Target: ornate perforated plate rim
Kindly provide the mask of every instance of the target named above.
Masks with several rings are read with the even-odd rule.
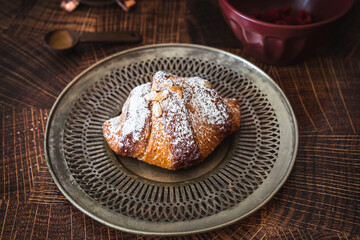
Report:
[[[79,209],[96,220],[111,227],[128,232],[139,234],[164,235],[175,235],[192,234],[216,229],[233,223],[247,216],[260,208],[277,192],[284,183],[289,175],[294,164],[298,145],[298,130],[294,113],[285,95],[272,79],[251,63],[237,56],[221,50],[204,46],[187,44],[159,44],[131,49],[115,54],[95,64],[87,69],[78,76],[65,88],[56,101],[50,113],[46,128],[44,143],[45,155],[49,170],[57,186],[68,200]],[[68,106],[62,104],[63,98],[83,76],[96,70],[101,72],[101,65],[115,58],[121,58],[124,64],[130,64],[125,56],[135,54],[141,62],[143,52],[151,52],[154,56],[169,57],[169,53],[174,57],[182,57],[187,54],[201,53],[201,58],[240,72],[250,78],[262,92],[266,94],[272,106],[275,110],[280,124],[281,137],[279,155],[270,173],[262,184],[248,197],[232,208],[203,218],[179,222],[153,222],[136,219],[117,213],[99,204],[82,190],[69,171],[60,149],[54,148],[64,136],[54,136],[56,121],[63,121],[67,116],[61,114]],[[85,81],[81,87],[85,88],[89,87]],[[192,55],[186,57],[198,57]]]

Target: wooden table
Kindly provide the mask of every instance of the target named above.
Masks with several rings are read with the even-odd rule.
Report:
[[[81,5],[72,13],[66,13],[59,8],[59,1],[3,1],[0,6],[0,119],[1,123],[0,172],[0,239],[85,239],[147,239],[151,237],[130,234],[112,229],[95,221],[78,210],[66,200],[57,188],[50,175],[45,161],[43,145],[44,129],[51,106],[64,87],[79,73],[96,62],[114,53],[131,48],[138,45],[79,46],[75,53],[64,55],[55,54],[43,46],[43,37],[46,32],[59,28],[68,28],[81,32],[136,30],[143,34],[143,41],[140,45],[175,42],[201,44],[223,49],[248,59],[269,74],[283,90],[294,108],[300,133],[300,144],[295,166],[287,182],[268,204],[251,216],[230,226],[211,232],[180,238],[188,239],[360,239],[360,58],[360,19],[359,15],[360,2],[356,1],[352,10],[343,20],[337,34],[303,63],[290,66],[275,66],[262,64],[243,53],[241,46],[224,21],[215,0],[173,1],[139,0],[135,10],[126,13],[116,6],[92,7]]]

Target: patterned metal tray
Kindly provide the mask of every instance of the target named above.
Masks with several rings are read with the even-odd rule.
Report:
[[[298,132],[295,116],[287,99],[278,86],[262,71],[242,58],[220,50],[197,45],[177,44],[163,44],[137,48],[118,53],[99,62],[86,70],[73,80],[63,91],[52,108],[47,124],[45,139],[45,154],[49,169],[58,187],[71,203],[88,215],[100,222],[117,229],[138,234],[175,235],[194,233],[210,230],[230,224],[247,216],[258,209],[270,199],[286,180],[294,164],[298,143]],[[223,141],[203,163],[190,169],[174,172],[158,168],[134,159],[116,156],[108,147],[102,135],[102,122],[119,114],[122,106],[129,93],[135,86],[150,81],[153,74],[159,70],[165,70],[181,76],[199,76],[209,80],[223,97],[234,97],[240,101],[242,117],[240,130]]]

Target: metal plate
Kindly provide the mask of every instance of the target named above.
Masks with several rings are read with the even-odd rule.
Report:
[[[116,54],[101,61],[86,70],[73,80],[63,91],[52,108],[47,124],[45,139],[45,154],[51,174],[59,188],[69,201],[82,211],[100,222],[117,229],[138,234],[173,235],[196,233],[210,230],[230,224],[247,216],[258,209],[272,197],[285,181],[291,170],[294,163],[298,144],[298,132],[295,116],[287,99],[278,86],[262,71],[242,58],[220,50],[196,45],[178,44],[163,44],[136,48]],[[135,86],[150,81],[153,74],[159,70],[165,70],[181,76],[199,76],[210,81],[223,97],[233,97],[238,99],[241,105],[242,117],[240,130],[223,141],[204,162],[198,166],[176,172],[161,169],[131,158],[117,157],[108,147],[102,135],[102,122],[119,114],[122,106],[129,93]]]

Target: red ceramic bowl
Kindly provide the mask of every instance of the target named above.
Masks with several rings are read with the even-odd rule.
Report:
[[[329,37],[329,33],[333,22],[349,11],[355,0],[256,0],[218,0],[220,6],[223,14],[227,22],[236,36],[241,42],[245,50],[254,57],[266,63],[279,64],[286,64],[296,62],[300,60]],[[280,9],[285,6],[289,6],[293,8],[295,12],[299,10],[305,10],[310,13],[313,19],[313,23],[305,25],[279,25],[262,21],[251,17],[257,13],[261,13],[270,8]]]

